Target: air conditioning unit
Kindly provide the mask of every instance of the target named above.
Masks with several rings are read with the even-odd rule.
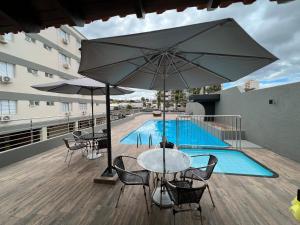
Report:
[[[11,78],[7,76],[3,76],[1,80],[3,84],[4,83],[7,84],[7,83],[11,83]]]
[[[65,69],[69,69],[70,67],[71,66],[67,63],[63,64],[63,66]]]
[[[86,115],[86,111],[82,111],[82,115]]]
[[[62,38],[62,41],[66,46],[69,42],[67,38]]]
[[[1,121],[5,122],[9,122],[11,120],[11,116],[7,115],[4,116],[3,115]]]
[[[7,42],[4,36],[2,35],[0,35],[0,43],[5,44],[7,44]]]

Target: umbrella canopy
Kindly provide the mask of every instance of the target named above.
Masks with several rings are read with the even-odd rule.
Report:
[[[277,60],[277,58],[261,46],[254,40],[232,19],[223,19],[199,24],[169,29],[130,35],[82,41],[81,56],[81,61],[79,69],[79,73],[99,81],[113,85],[118,85],[145,89],[164,90],[164,103],[165,103],[165,91],[172,89],[187,89],[233,81],[237,80]],[[165,163],[165,104],[164,104],[163,117],[163,160]]]
[[[32,86],[34,88],[43,91],[67,94],[91,95],[91,89],[93,89],[93,95],[106,95],[106,85],[103,83],[94,80],[89,78],[80,78],[76,79],[66,80],[61,81],[43,84],[36,85]],[[129,94],[133,92],[126,89],[125,89],[117,87],[111,87],[110,90],[110,95],[120,95]]]
[[[76,79],[66,80],[44,84],[37,85],[31,86],[34,88],[43,91],[59,93],[70,94],[91,95],[92,115],[92,133],[94,138],[94,112],[93,95],[106,95],[106,107],[107,129],[107,141],[108,163],[108,167],[106,171],[106,176],[112,176],[113,174],[112,170],[111,147],[111,137],[110,114],[110,95],[120,95],[134,93],[132,91],[117,87],[109,87],[109,85],[98,82],[89,78],[80,78]],[[94,150],[95,143],[93,139],[92,146]],[[92,157],[93,160],[93,154]]]
[[[123,36],[82,41],[81,58],[79,73],[99,81],[113,85],[118,85],[145,89],[164,90],[163,84],[164,74],[166,81],[165,86],[166,90],[173,89],[184,89],[223,83],[239,79],[277,60],[277,58],[261,46],[254,40],[232,19],[224,19],[215,21],[169,29]]]

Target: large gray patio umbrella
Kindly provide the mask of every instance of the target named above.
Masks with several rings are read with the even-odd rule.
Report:
[[[89,40],[83,40],[81,50],[81,60],[79,73],[99,81],[113,85],[118,85],[137,88],[155,90],[164,90],[164,103],[165,103],[165,91],[172,89],[187,89],[233,81],[237,80],[277,60],[277,58],[261,46],[254,40],[232,19],[223,19],[219,20],[187,26],[169,29],[130,35]],[[164,104],[163,121],[163,141],[165,144],[165,104]],[[165,163],[165,154],[163,154],[163,160]]]
[[[102,83],[89,78],[80,78],[76,79],[66,80],[61,81],[43,84],[31,86],[34,88],[43,91],[68,94],[91,95],[92,117],[92,132],[93,138],[95,133],[94,128],[94,95],[106,95],[106,107],[107,129],[107,138],[108,144],[107,142],[108,160],[108,168],[107,170],[108,174],[112,174],[111,159],[111,137],[110,114],[110,95],[120,95],[129,94],[133,92],[122,88],[120,88],[115,86],[111,87],[107,84]],[[93,142],[93,148],[94,146],[94,140]]]

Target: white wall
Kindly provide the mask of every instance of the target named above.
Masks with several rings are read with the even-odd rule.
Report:
[[[246,135],[246,139],[257,144],[289,158],[300,162],[300,83],[295,83],[275,87],[262,89],[241,93],[238,88],[234,88],[221,91],[220,101],[216,105],[216,114],[240,114],[242,117],[242,124]],[[274,100],[276,104],[269,104],[270,99]]]

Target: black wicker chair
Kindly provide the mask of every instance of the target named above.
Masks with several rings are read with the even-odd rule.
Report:
[[[69,167],[73,153],[76,151],[81,150],[87,151],[88,150],[87,148],[87,144],[83,142],[79,143],[75,143],[77,142],[73,139],[66,139],[68,138],[63,139],[63,140],[67,148],[67,154],[65,158],[65,162],[66,162],[70,152],[69,162],[68,163],[68,167]],[[73,142],[75,144],[69,144]],[[82,153],[83,155],[83,152]]]
[[[116,207],[117,209],[120,198],[120,197],[126,185],[139,185],[143,186],[145,200],[148,214],[149,214],[149,211],[147,199],[145,187],[147,186],[149,189],[149,194],[151,197],[150,192],[149,182],[150,176],[150,172],[146,170],[144,170],[130,171],[126,170],[124,163],[123,158],[132,159],[136,160],[136,158],[129,156],[118,156],[114,159],[113,164],[113,166],[116,171],[118,175],[120,180],[123,184],[120,190],[120,192],[117,200]]]
[[[175,225],[175,217],[176,213],[190,211],[194,209],[191,204],[197,204],[197,210],[199,211],[200,215],[201,225],[202,223],[202,211],[200,201],[206,188],[207,188],[207,184],[203,179],[201,183],[201,186],[197,187],[193,187],[193,183],[192,181],[184,180],[180,180],[166,181],[165,179],[164,184],[171,199],[174,205],[173,206],[173,213],[174,225]],[[189,205],[188,209],[187,207],[181,207],[187,204],[188,204]],[[201,180],[201,177],[198,177],[197,180]]]
[[[218,161],[217,157],[213,155],[209,155],[205,154],[207,155],[195,155],[190,157],[209,157],[207,165],[199,168],[190,168],[182,172],[181,172],[180,176],[183,180],[187,179],[191,179],[193,178],[197,180],[209,180],[211,176]],[[208,183],[207,185],[208,191],[213,205],[215,208],[215,206],[210,190]],[[202,179],[197,179],[200,177]]]

